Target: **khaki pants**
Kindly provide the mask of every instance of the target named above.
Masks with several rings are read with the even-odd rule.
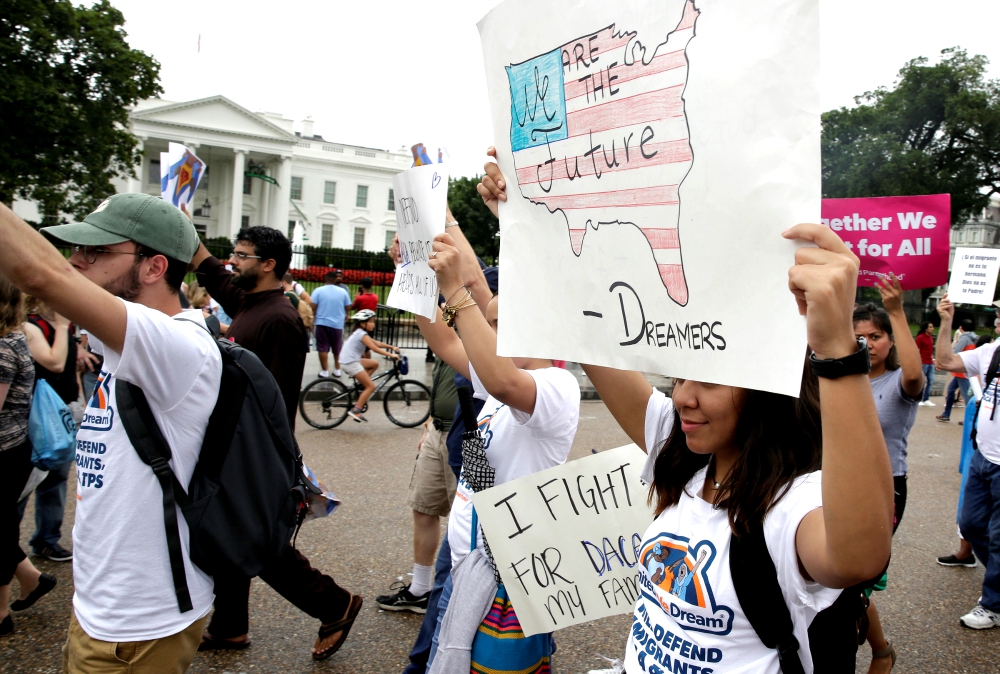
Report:
[[[63,674],[184,674],[190,666],[198,649],[207,616],[197,620],[181,632],[159,639],[135,642],[108,642],[92,638],[81,628],[72,610],[67,642],[63,646]]]

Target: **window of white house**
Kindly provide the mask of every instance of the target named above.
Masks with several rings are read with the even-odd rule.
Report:
[[[246,215],[242,215],[244,216],[241,216],[241,227],[244,228],[249,228],[250,226],[250,216]]]
[[[980,240],[980,231],[976,230],[973,230],[970,234],[970,242],[974,243],[978,243]]]
[[[295,227],[296,221],[292,220],[288,220],[288,229],[287,236],[289,240],[293,239]]]
[[[388,249],[392,246],[394,235],[395,237],[395,230],[386,230],[385,235],[385,248]]]
[[[334,227],[332,223],[323,223],[321,233],[321,246],[327,248],[332,247],[333,231]]]
[[[388,194],[388,201],[387,210],[393,211],[395,210],[394,203],[394,190],[390,187]]]
[[[302,200],[302,193],[303,179],[300,177],[292,177],[291,180],[290,198],[294,200]]]
[[[365,248],[365,228],[358,227],[354,229],[354,234],[353,249],[357,251],[363,251]]]
[[[325,181],[324,186],[324,203],[329,204],[335,204],[336,194],[336,182],[329,181]]]
[[[199,190],[208,190],[209,180],[209,167],[206,166],[204,171],[199,181],[197,188]]]
[[[253,179],[249,176],[244,175],[243,184],[243,189],[242,193],[245,195],[252,195],[252,185]]]
[[[149,184],[160,184],[161,179],[160,168],[160,160],[150,160],[149,165],[148,180]]]
[[[956,242],[964,242],[965,236],[965,235],[964,231],[960,231],[956,232],[955,237]]]
[[[363,185],[357,186],[356,203],[356,207],[361,208],[367,208],[368,192],[368,187]]]

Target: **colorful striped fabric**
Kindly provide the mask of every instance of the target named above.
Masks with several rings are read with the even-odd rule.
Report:
[[[489,612],[479,627],[473,642],[470,674],[550,674],[551,638],[548,633],[525,637],[517,617],[503,585],[500,585]]]

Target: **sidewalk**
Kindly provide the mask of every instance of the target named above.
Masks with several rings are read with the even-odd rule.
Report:
[[[404,378],[418,380],[431,388],[433,364],[425,362],[426,349],[402,349],[402,354],[408,358],[409,364],[409,372]],[[579,380],[581,389],[581,399],[586,400],[600,400],[599,396],[578,363],[567,363],[567,370],[574,374]],[[320,368],[318,354],[314,349],[308,353],[303,374],[302,387],[317,378]],[[654,374],[645,374],[646,379],[654,387],[670,395],[673,387],[673,382],[672,378]],[[383,357],[376,357],[380,362],[379,372],[383,372],[389,366]],[[348,384],[351,377],[344,375],[339,378],[343,383]],[[330,367],[332,371],[333,364],[331,357]]]

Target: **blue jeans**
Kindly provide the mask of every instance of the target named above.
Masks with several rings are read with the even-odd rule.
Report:
[[[956,390],[960,390],[964,401],[968,404],[970,396],[970,385],[967,378],[952,377],[947,388],[946,395],[946,403],[942,416],[946,418],[950,418],[951,409],[954,403]]]
[[[453,587],[453,581],[450,571],[441,592],[439,599],[435,626],[434,627],[430,650],[427,662],[427,670],[430,670],[439,645],[439,639],[442,623],[448,607],[452,593]]]
[[[981,605],[994,612],[1000,612],[1000,466],[984,458],[980,452],[976,450],[970,462],[964,496],[960,524],[962,535],[970,544],[976,556],[986,569],[983,583]]]
[[[922,399],[923,403],[930,399],[929,398],[931,394],[931,388],[933,384],[935,371],[935,367],[933,364],[925,365],[927,364],[921,366],[925,380],[925,387]]]
[[[436,635],[439,623],[439,616],[443,617],[443,612],[439,608],[440,598],[447,582],[450,591],[451,553],[447,535],[445,535],[436,560],[434,585],[428,601],[428,607],[415,643],[409,655],[410,662],[403,674],[424,674],[429,667],[433,639]]]
[[[51,471],[35,490],[35,517],[36,529],[30,541],[30,545],[35,552],[39,552],[45,547],[58,543],[61,537],[61,526],[63,521],[68,475],[75,461],[71,461]],[[19,518],[23,518],[28,498],[24,498],[18,505]]]

